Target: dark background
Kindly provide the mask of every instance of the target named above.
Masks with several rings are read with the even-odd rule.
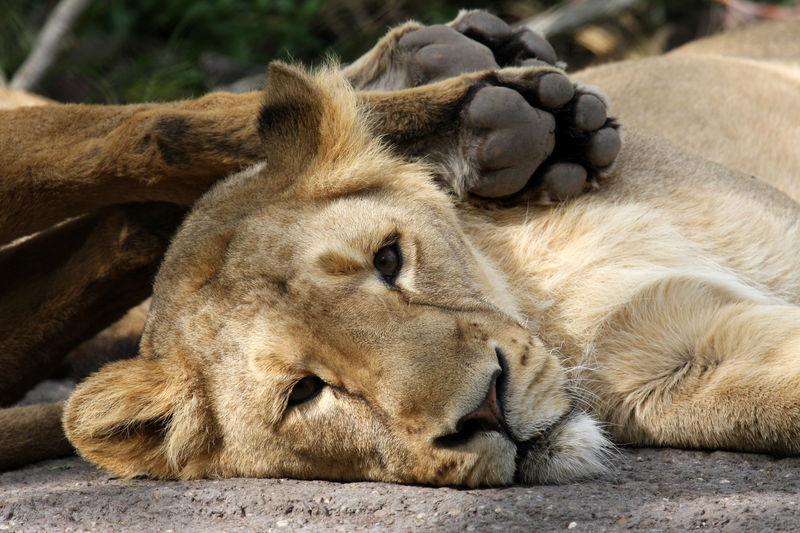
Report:
[[[545,0],[485,2],[461,0],[94,0],[64,39],[57,59],[32,90],[54,99],[69,102],[121,103],[188,98],[222,87],[246,76],[262,73],[270,60],[288,58],[312,64],[331,52],[347,63],[362,54],[391,26],[412,18],[430,24],[452,20],[460,8],[485,8],[511,22],[532,18],[559,3],[578,10],[588,0],[560,2]],[[635,0],[619,13],[590,21],[577,28],[548,35],[560,55],[572,70],[597,62],[658,53],[690,39],[715,32],[732,23],[731,7],[712,0]],[[0,5],[0,66],[9,80],[25,58],[45,20],[57,2],[53,0],[1,0]]]

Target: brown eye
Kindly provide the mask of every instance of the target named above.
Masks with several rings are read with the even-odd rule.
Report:
[[[387,282],[392,283],[396,277],[400,269],[401,263],[401,258],[399,250],[395,244],[380,248],[375,255],[373,263],[375,267],[382,275]]]
[[[307,376],[296,383],[289,396],[288,401],[288,406],[294,406],[310,400],[316,396],[322,389],[326,383],[316,376]]]

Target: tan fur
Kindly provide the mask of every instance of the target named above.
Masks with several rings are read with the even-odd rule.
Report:
[[[566,481],[600,471],[607,446],[596,419],[616,442],[800,454],[800,308],[798,262],[800,205],[766,183],[787,187],[798,180],[794,146],[780,143],[798,121],[799,82],[790,81],[791,61],[763,63],[684,51],[655,60],[578,73],[578,79],[608,87],[623,120],[642,121],[649,133],[630,126],[617,164],[598,191],[553,207],[493,204],[456,197],[431,179],[435,168],[406,157],[402,139],[448,132],[445,118],[486,75],[478,73],[399,93],[353,94],[340,74],[327,70],[313,75],[274,65],[264,97],[270,127],[262,131],[267,160],[223,180],[202,197],[179,230],[159,271],[139,357],[111,364],[79,386],[65,407],[65,430],[82,455],[117,474],[167,477],[284,476],[472,485]],[[499,369],[507,434],[484,430],[459,446],[442,446],[437,439],[455,432],[458,420],[482,404]],[[759,73],[758,97],[743,101],[749,144],[721,150],[696,123],[712,123],[725,132],[743,124],[723,101],[747,90],[746,64]],[[372,262],[377,251],[396,243],[404,260],[394,285],[384,282]],[[310,401],[288,406],[293,386],[311,374],[328,384]],[[660,106],[678,108],[691,106],[691,119],[682,124],[657,115]],[[749,159],[762,160],[765,183],[741,172]],[[692,85],[674,93],[661,87],[689,79]],[[776,119],[765,102],[775,102],[787,123]],[[538,71],[511,70],[502,76],[535,76]],[[695,152],[695,156],[659,137],[662,133]],[[770,32],[752,42],[771,47]],[[692,106],[706,92],[714,96],[702,106]],[[651,80],[626,94],[629,82]],[[723,75],[736,70],[734,86]]]
[[[46,98],[23,91],[19,90],[10,89],[6,87],[0,87],[0,109],[11,109],[21,107],[29,107],[49,104],[54,102]]]
[[[425,168],[393,159],[371,140],[348,92],[329,77],[305,80],[323,110],[314,158],[282,161],[279,167],[259,166],[224,181],[198,203],[168,253],[158,280],[140,359],[109,368],[77,390],[68,407],[65,427],[84,455],[117,473],[183,477],[246,475],[369,479],[467,485],[533,481],[561,481],[597,471],[602,440],[585,415],[567,416],[565,424],[550,425],[574,410],[570,381],[584,405],[603,421],[616,442],[799,453],[800,315],[796,251],[800,242],[797,204],[752,178],[676,150],[662,140],[631,129],[615,172],[598,192],[551,209],[487,208],[454,203],[425,179]],[[506,417],[517,441],[546,433],[543,458],[530,455],[514,467],[515,447],[496,434],[483,433],[459,449],[432,446],[433,439],[452,430],[455,420],[479,402],[497,365],[496,347],[507,355]],[[382,285],[370,262],[373,253],[395,238],[405,257],[396,292]],[[330,385],[308,404],[286,408],[286,396],[296,381],[312,373]],[[750,129],[778,128],[769,113],[752,112]],[[708,58],[686,55],[678,63],[689,73]],[[138,388],[127,377],[138,372],[148,380]],[[704,89],[714,81],[693,79],[695,88]],[[273,83],[297,84],[291,77]]]
[[[800,181],[796,178],[800,163],[800,129],[797,125],[800,105],[797,89],[800,79],[800,41],[797,37],[798,21],[777,21],[741,29],[731,33],[691,43],[666,55],[599,66],[574,74],[577,79],[601,87],[612,101],[612,111],[627,128],[645,131],[665,138],[684,150],[762,179],[795,199],[800,201]]]

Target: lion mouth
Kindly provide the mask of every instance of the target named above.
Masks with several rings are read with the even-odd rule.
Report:
[[[510,376],[505,356],[500,349],[495,349],[500,368],[493,373],[485,397],[476,408],[459,419],[455,426],[455,431],[435,438],[432,443],[438,447],[452,449],[466,446],[480,435],[495,434],[514,446],[513,480],[517,483],[562,483],[604,471],[606,467],[606,457],[611,446],[596,421],[571,402],[571,406],[558,416],[541,421],[535,433],[522,440],[511,428],[506,421],[504,404]]]

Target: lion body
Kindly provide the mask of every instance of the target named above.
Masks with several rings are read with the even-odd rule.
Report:
[[[601,471],[608,446],[600,426],[618,443],[800,454],[800,285],[797,126],[800,121],[800,87],[794,55],[770,62],[716,55],[698,47],[654,59],[601,67],[575,75],[609,93],[627,130],[625,147],[598,190],[556,205],[504,204],[456,198],[431,180],[430,166],[400,157],[372,133],[376,118],[336,74],[272,70],[261,117],[269,160],[225,179],[199,200],[174,239],[160,269],[138,358],[108,365],[77,388],[64,410],[67,435],[82,455],[117,474],[167,477],[282,476],[474,485],[565,481]],[[464,94],[456,81],[391,101],[405,129],[431,118],[415,104],[424,95],[432,116]],[[387,250],[401,257],[388,274],[379,269],[376,257]],[[764,32],[752,49],[776,48]],[[747,97],[755,76],[757,98]]]
[[[799,281],[793,264],[798,243],[798,209],[791,200],[748,177],[665,148],[662,141],[630,132],[614,178],[599,193],[542,215],[518,212],[515,220],[503,212],[495,229],[476,229],[483,249],[502,263],[531,303],[525,315],[538,318],[537,333],[560,354],[566,367],[575,369],[572,375],[587,391],[587,398],[617,442],[699,448],[718,448],[797,453],[797,397],[798,297]],[[643,153],[650,153],[648,168],[638,168]]]
[[[686,45],[666,55],[616,63],[588,69],[574,75],[578,80],[601,87],[612,101],[614,114],[629,128],[651,133],[668,140],[680,149],[756,177],[781,190],[797,201],[800,197],[800,184],[797,175],[800,162],[797,89],[800,78],[800,53],[796,39],[797,21],[784,21],[748,27]]]
[[[511,270],[513,279],[533,295],[529,316],[541,317],[540,335],[563,354],[563,362],[589,392],[588,399],[617,442],[683,447],[752,450],[794,454],[798,453],[798,398],[794,391],[799,378],[800,292],[796,251],[800,242],[800,149],[800,52],[797,48],[797,22],[785,22],[748,28],[693,44],[663,56],[601,66],[574,74],[578,80],[602,87],[612,101],[612,110],[627,127],[627,142],[614,173],[601,190],[552,211],[518,213],[517,220],[506,225],[508,213],[502,213],[503,244],[491,229],[485,251],[523,248],[528,252]]]

